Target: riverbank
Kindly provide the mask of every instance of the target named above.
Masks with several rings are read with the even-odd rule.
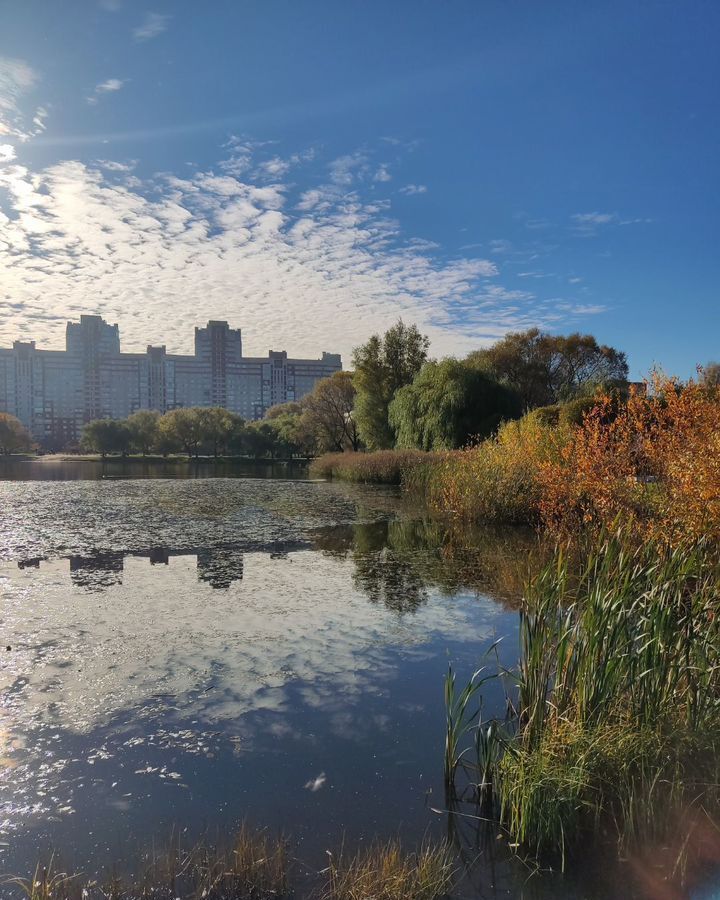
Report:
[[[495,436],[467,449],[436,453],[400,450],[328,455],[310,463],[310,474],[348,480],[401,484],[404,491],[423,498],[431,512],[468,522],[536,525],[556,534],[572,535],[589,528],[613,528],[618,521],[631,522],[640,538],[660,538],[672,544],[699,538],[720,541],[720,401],[716,393],[692,382],[681,390],[671,380],[657,380],[650,395],[632,393],[626,400],[600,395],[579,424],[538,410],[501,426]]]

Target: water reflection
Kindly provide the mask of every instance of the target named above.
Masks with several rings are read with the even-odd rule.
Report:
[[[339,485],[214,479],[210,481],[0,483],[0,519],[7,562],[0,569],[6,651],[0,661],[0,705],[6,730],[0,749],[0,869],[25,872],[49,846],[71,847],[76,868],[86,867],[97,849],[121,857],[131,834],[142,845],[184,823],[234,824],[240,817],[286,831],[302,842],[302,858],[319,867],[343,833],[351,843],[401,833],[409,843],[444,832],[447,823],[431,810],[442,803],[443,678],[449,660],[461,675],[474,669],[481,651],[499,634],[515,635],[517,615],[492,597],[514,597],[516,582],[510,558],[526,560],[534,548],[532,536],[485,535],[481,540],[410,515],[392,491]],[[305,788],[323,771],[327,778],[316,792]]]
[[[191,459],[179,458],[165,459],[117,458],[95,459],[54,456],[34,458],[0,457],[0,479],[14,481],[38,480],[43,481],[109,480],[120,479],[177,479],[244,478],[293,479],[307,477],[308,463],[302,460],[283,461],[243,459]]]
[[[425,518],[395,518],[372,522],[363,522],[345,526],[320,529],[314,535],[316,546],[328,555],[340,558],[351,558],[355,564],[355,582],[373,602],[381,602],[399,612],[412,610],[426,600],[428,585],[448,596],[467,589],[491,595],[495,600],[515,606],[522,595],[527,578],[546,556],[549,549],[534,532],[518,528],[504,529],[459,528]]]
[[[69,573],[73,585],[94,591],[101,591],[122,583],[126,557],[147,558],[151,566],[168,565],[172,556],[190,557],[186,550],[174,551],[168,548],[158,547],[144,552],[129,554],[118,552],[101,552],[87,556],[74,555],[69,557]],[[243,579],[244,563],[244,555],[242,549],[232,547],[203,548],[194,553],[198,580],[207,583],[215,589],[227,589],[234,581]],[[21,560],[17,562],[18,569],[39,568],[42,559],[37,558],[29,560]]]

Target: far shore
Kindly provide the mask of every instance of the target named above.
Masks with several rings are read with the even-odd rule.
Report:
[[[233,463],[266,464],[286,463],[291,464],[308,464],[312,458],[304,457],[254,457],[238,455],[226,456],[201,455],[189,457],[185,454],[170,454],[166,456],[154,454],[149,454],[145,456],[138,454],[129,454],[124,456],[120,454],[108,454],[103,457],[101,454],[60,452],[61,453],[29,454],[12,454],[0,456],[0,460],[31,462],[43,463],[54,462],[149,463],[177,464],[204,463],[233,464]]]

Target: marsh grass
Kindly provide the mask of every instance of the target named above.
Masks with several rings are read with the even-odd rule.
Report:
[[[232,842],[220,846],[202,840],[185,850],[174,837],[167,849],[150,851],[137,867],[135,875],[124,877],[113,872],[102,878],[89,878],[81,874],[70,874],[62,871],[53,856],[47,866],[38,866],[32,878],[7,878],[4,883],[15,895],[33,900],[152,900],[271,900],[289,896],[288,862],[285,842],[262,831],[256,831],[243,824]]]
[[[409,450],[387,450],[370,453],[352,452],[326,454],[310,463],[310,477],[344,480],[354,482],[396,485],[401,485],[411,475],[421,483],[424,471],[430,471],[434,462],[441,458],[443,454]]]
[[[327,870],[327,885],[321,896],[321,900],[425,900],[434,900],[446,894],[453,880],[453,855],[448,845],[424,844],[417,853],[406,853],[398,841],[390,841],[386,843],[374,845],[354,855],[342,853],[336,858],[330,854],[330,863]]]
[[[205,840],[183,850],[175,835],[166,849],[149,851],[130,878],[113,872],[102,878],[91,879],[83,875],[65,873],[53,856],[47,866],[38,866],[31,878],[6,878],[2,896],[24,897],[28,900],[279,900],[293,896],[286,842],[244,825],[230,844],[219,846]],[[405,851],[397,840],[374,844],[354,855],[342,851],[336,856],[328,852],[329,866],[320,873],[312,895],[323,900],[435,900],[446,893],[453,879],[453,855],[448,845],[424,843],[416,853]]]
[[[581,555],[585,563],[578,569],[561,550],[531,583],[520,616],[520,654],[517,668],[504,676],[514,683],[508,717],[497,725],[494,745],[475,741],[478,781],[489,779],[502,822],[522,849],[539,857],[557,857],[561,862],[590,842],[610,844],[623,853],[660,843],[686,818],[715,817],[720,791],[720,662],[719,577],[716,551],[703,542],[672,550],[657,544],[634,545],[626,533],[596,537]],[[445,759],[454,779],[461,757],[465,766],[473,747],[468,738],[479,725],[475,717],[481,713],[476,675],[464,692],[446,683],[448,715],[457,737]]]

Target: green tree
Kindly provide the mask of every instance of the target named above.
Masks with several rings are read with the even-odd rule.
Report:
[[[144,456],[158,444],[160,413],[154,410],[138,410],[125,420],[130,433],[132,447]]]
[[[407,326],[400,319],[384,336],[374,335],[363,345],[353,351],[353,363],[355,368],[354,381],[356,396],[354,415],[360,437],[370,450],[393,447],[395,436],[388,417],[390,404],[397,390],[411,382],[426,360],[429,346],[429,339],[420,333],[415,325]]]
[[[120,453],[125,457],[131,448],[131,431],[125,421],[110,419],[98,419],[87,423],[83,429],[81,443],[86,448],[100,453],[103,458],[109,453]]]
[[[520,395],[525,409],[551,405],[594,390],[598,385],[611,386],[623,384],[627,381],[628,367],[625,354],[611,347],[599,344],[593,336],[576,333],[566,336],[549,335],[533,328],[523,332],[510,333],[491,347],[475,352],[468,357],[469,362],[490,373],[498,380],[515,390]]]
[[[179,408],[167,412],[161,417],[159,425],[160,439],[164,447],[179,447],[187,453],[189,457],[198,456],[199,448],[203,436],[198,408]]]
[[[249,454],[257,458],[268,456],[273,458],[283,452],[286,448],[279,436],[278,431],[274,426],[274,421],[261,420],[248,423],[243,434],[243,445]]]
[[[0,413],[0,450],[5,456],[15,452],[32,448],[32,437],[20,420],[8,413]]]
[[[244,419],[238,415],[222,407],[210,407],[195,409],[198,420],[198,425],[200,432],[200,441],[203,446],[208,448],[215,458],[227,452],[228,448],[233,442],[234,435],[243,429]]]
[[[411,384],[399,389],[390,405],[389,414],[390,423],[397,435],[398,447],[428,450],[456,449],[477,438],[487,437],[495,431],[502,420],[519,417],[522,410],[520,399],[516,393],[473,365],[454,359],[446,359],[440,362],[427,362]]]
[[[361,442],[356,418],[354,414],[355,390],[353,376],[350,372],[336,372],[331,376],[317,382],[313,390],[303,401],[305,426],[314,436],[317,447],[322,451],[343,451],[347,449],[357,451]]]

